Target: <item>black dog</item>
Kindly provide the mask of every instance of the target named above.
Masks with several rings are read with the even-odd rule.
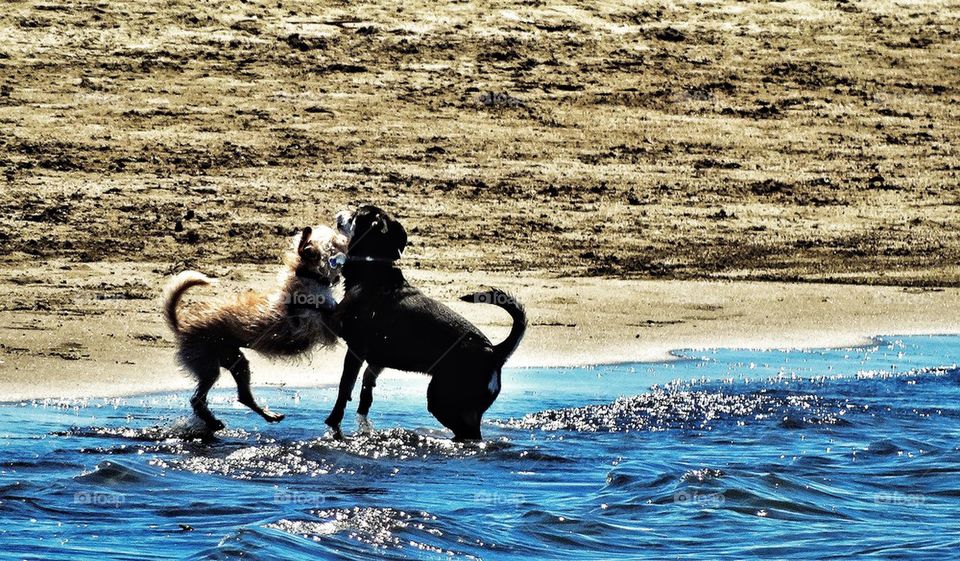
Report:
[[[513,319],[512,329],[504,341],[495,346],[470,322],[446,306],[426,296],[410,285],[395,265],[407,243],[407,235],[402,225],[386,212],[372,205],[364,205],[354,212],[345,211],[337,215],[337,227],[350,239],[346,263],[341,271],[347,289],[336,314],[339,333],[348,345],[337,401],[326,423],[342,439],[340,424],[362,365],[367,362],[358,409],[361,425],[365,425],[377,377],[385,367],[432,375],[427,394],[428,409],[443,425],[452,430],[456,441],[481,439],[480,418],[498,396],[501,388],[501,368],[523,338],[527,322],[523,307],[507,294],[495,289],[462,297],[464,301],[492,303],[506,310]]]

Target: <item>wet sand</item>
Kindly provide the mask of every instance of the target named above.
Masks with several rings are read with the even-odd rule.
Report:
[[[939,289],[736,281],[655,281],[590,278],[547,278],[526,274],[508,275],[409,270],[407,275],[422,289],[474,320],[494,341],[507,335],[510,318],[496,307],[458,302],[457,297],[487,283],[512,291],[528,308],[530,327],[526,338],[508,366],[562,366],[613,362],[666,360],[674,349],[717,347],[772,348],[833,347],[866,343],[871,336],[889,334],[960,333],[960,288]],[[0,311],[0,400],[58,397],[110,396],[190,387],[190,381],[174,367],[172,341],[159,312],[159,293],[166,269],[155,264],[103,263],[81,265],[50,261],[37,272],[15,268],[3,270],[2,277],[19,309]],[[253,356],[254,383],[311,386],[337,383],[344,346],[292,362],[272,362]],[[220,290],[229,292],[268,286],[275,275],[271,267],[244,266],[220,269]],[[216,297],[212,289],[197,289],[194,298]],[[228,387],[233,383],[227,375],[220,383]]]

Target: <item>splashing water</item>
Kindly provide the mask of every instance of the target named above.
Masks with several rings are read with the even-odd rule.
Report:
[[[589,559],[900,558],[922,550],[927,557],[950,558],[958,545],[960,446],[959,337],[882,339],[869,347],[820,351],[710,351],[665,364],[629,364],[583,368],[507,370],[501,397],[487,415],[482,443],[454,443],[425,410],[426,378],[384,374],[379,383],[372,417],[381,430],[340,443],[325,437],[322,423],[336,390],[258,388],[258,398],[289,415],[283,423],[268,426],[236,403],[229,387],[214,392],[211,406],[229,427],[210,442],[185,417],[188,395],[155,395],[120,399],[54,400],[0,404],[0,556],[21,559],[222,559],[226,558],[447,559]]]

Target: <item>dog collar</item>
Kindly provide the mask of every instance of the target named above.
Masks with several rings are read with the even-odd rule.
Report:
[[[399,260],[399,257],[397,258],[371,257],[373,256],[348,256],[347,259],[348,262],[358,262],[381,263],[393,263]]]
[[[352,256],[348,255],[344,256],[345,261],[358,262],[385,262],[392,263],[398,261],[402,256],[402,251],[398,251],[398,254],[396,258],[381,257],[365,256]]]

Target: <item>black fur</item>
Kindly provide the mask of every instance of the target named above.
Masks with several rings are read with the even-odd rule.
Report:
[[[340,424],[360,370],[365,361],[368,366],[364,374],[358,413],[365,416],[369,410],[377,377],[384,367],[432,375],[427,394],[428,409],[442,424],[453,431],[455,440],[481,439],[480,418],[500,394],[502,366],[521,341],[526,327],[526,317],[522,306],[506,293],[495,289],[464,296],[464,300],[498,305],[510,313],[514,323],[508,338],[495,346],[470,322],[443,304],[426,296],[408,283],[394,261],[400,257],[407,241],[405,229],[392,216],[375,206],[364,205],[351,217],[353,232],[343,273],[346,286],[345,296],[336,309],[340,335],[348,345],[337,401],[326,423],[341,437]]]

